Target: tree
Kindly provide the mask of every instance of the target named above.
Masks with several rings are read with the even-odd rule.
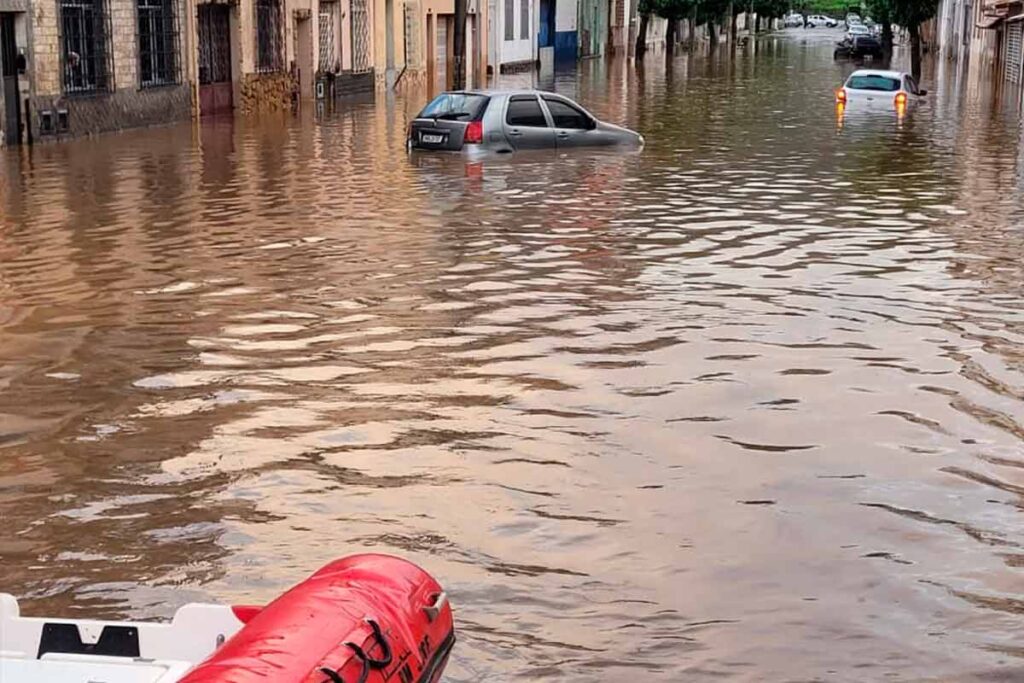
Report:
[[[892,5],[891,19],[897,24],[906,28],[910,38],[911,62],[911,71],[915,80],[919,80],[921,73],[921,43],[920,28],[921,24],[935,16],[938,8],[938,0],[890,0]]]
[[[697,17],[696,22],[698,25],[707,24],[708,28],[708,36],[710,45],[713,49],[718,43],[718,37],[716,31],[716,23],[720,23],[730,4],[730,0],[696,0]]]
[[[760,27],[760,21],[762,18],[775,19],[783,17],[789,9],[789,4],[788,0],[753,0],[752,7],[757,16],[758,30]]]
[[[647,34],[650,17],[654,10],[654,0],[640,0],[638,7],[638,12],[640,16],[640,23],[638,28],[635,49],[636,59],[641,60],[646,51],[647,47]]]
[[[652,14],[665,18],[668,22],[668,30],[666,34],[666,52],[671,52],[674,48],[678,23],[689,16],[696,0],[641,0],[638,9],[641,19],[637,37],[636,53],[639,58],[646,50],[646,36],[650,17]]]
[[[893,14],[893,0],[867,0],[867,7],[872,17],[882,28],[882,34],[881,38],[883,50],[887,59],[891,57],[893,46],[892,16]]]

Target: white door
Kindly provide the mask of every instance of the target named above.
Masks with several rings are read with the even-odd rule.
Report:
[[[533,24],[534,15],[533,0],[500,0],[503,4],[501,34],[501,48],[500,63],[504,64],[530,61],[534,59],[533,50],[536,40]]]

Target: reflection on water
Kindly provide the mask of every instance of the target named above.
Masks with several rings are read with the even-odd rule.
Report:
[[[837,128],[832,91],[851,66],[833,63],[829,34],[792,32],[729,54],[646,64],[592,61],[541,82],[646,135],[645,151],[627,156],[534,154],[481,162],[403,155],[405,121],[424,93],[312,115],[143,131],[5,153],[0,198],[0,543],[4,590],[22,595],[29,613],[162,617],[187,600],[263,601],[334,556],[371,549],[399,553],[425,564],[451,588],[462,633],[450,680],[609,680],[617,677],[782,679],[1021,675],[1024,457],[1024,155],[1017,115],[988,92],[958,90],[959,74],[927,74],[928,100],[905,117],[846,117]]]

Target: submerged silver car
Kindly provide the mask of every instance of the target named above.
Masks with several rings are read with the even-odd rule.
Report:
[[[600,121],[573,101],[563,96],[547,92],[524,90],[520,91],[485,91],[445,92],[434,99],[414,118],[409,127],[407,146],[411,150],[482,152],[509,152],[528,149],[553,149],[626,145],[636,147],[643,144],[643,136],[624,128]]]

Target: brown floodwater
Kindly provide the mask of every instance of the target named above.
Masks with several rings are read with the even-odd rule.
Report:
[[[526,155],[471,164],[459,158],[407,158],[403,146],[406,120],[426,96],[417,92],[297,116],[188,124],[3,152],[0,206],[0,589],[19,596],[27,613],[158,619],[187,601],[263,602],[337,555],[373,550],[401,554],[435,572],[452,594],[460,636],[447,680],[833,680],[1012,679],[1024,676],[1024,148],[1013,96],[992,84],[974,86],[948,63],[926,72],[927,100],[907,115],[836,115],[831,92],[851,66],[832,63],[830,33],[792,31],[728,55],[650,59],[641,71],[622,61],[592,61],[538,80],[645,134],[648,146],[636,154]]]

